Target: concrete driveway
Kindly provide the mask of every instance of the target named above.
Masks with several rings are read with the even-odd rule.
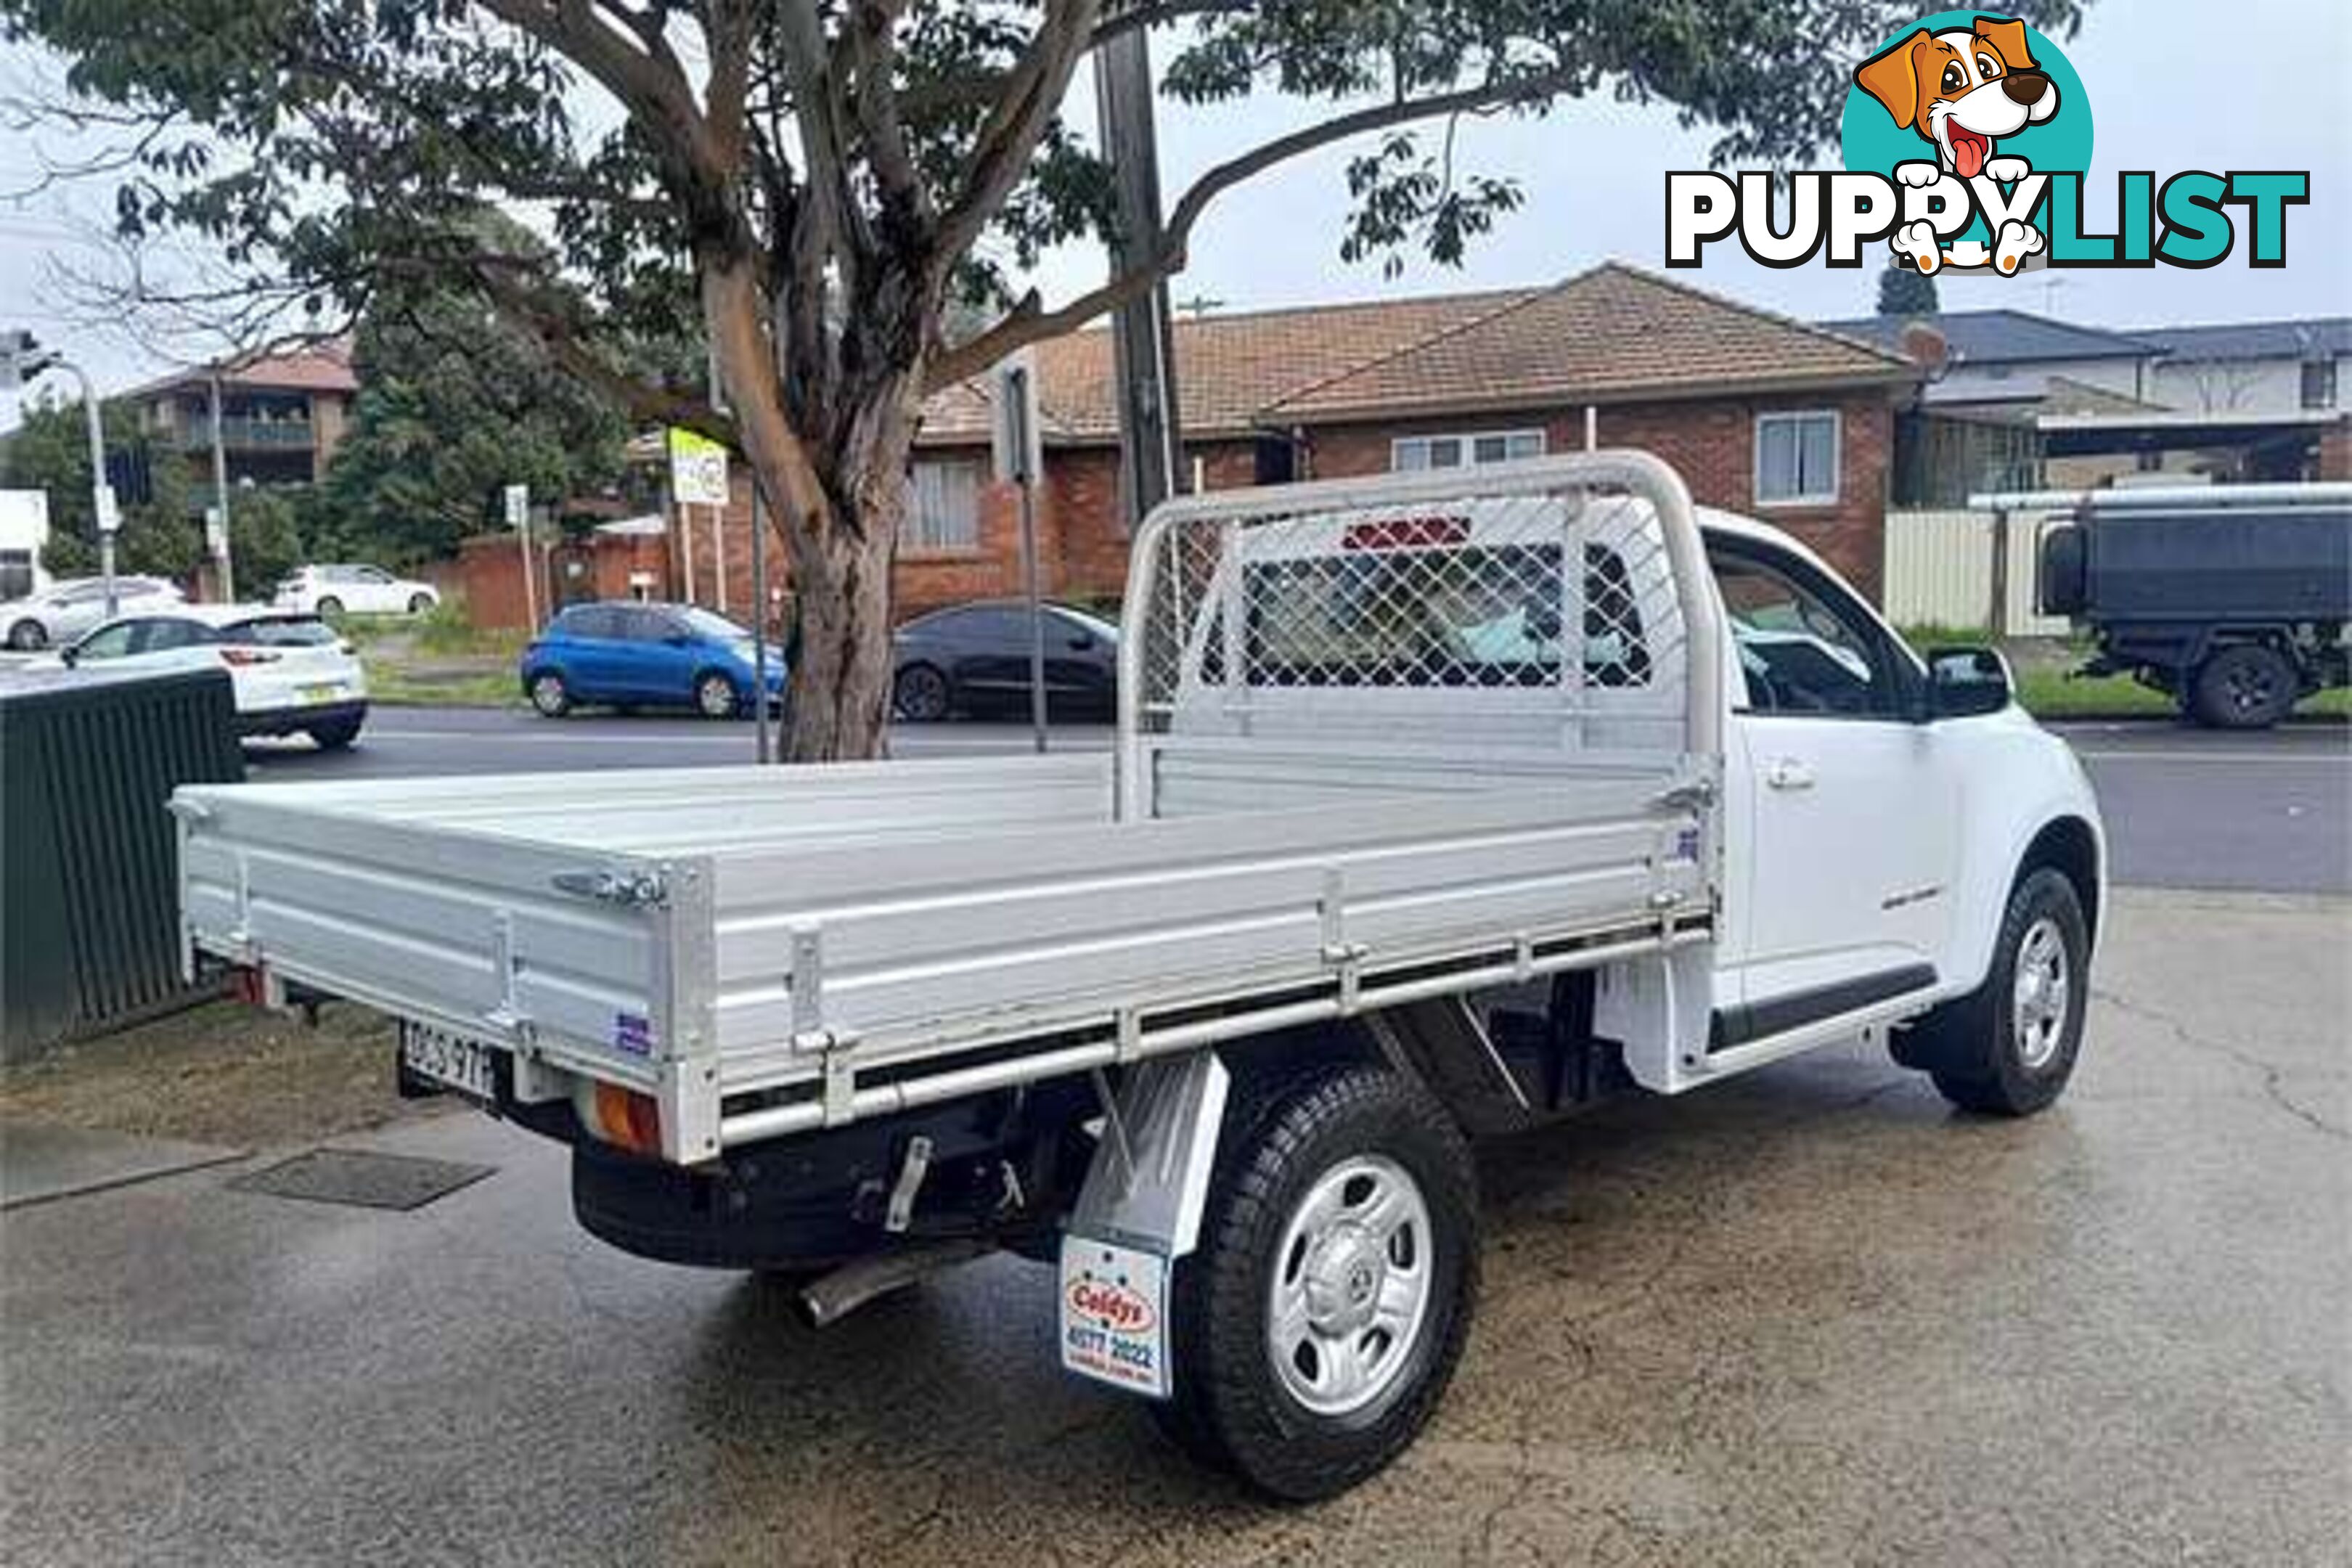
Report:
[[[0,1237],[0,1544],[24,1563],[2340,1563],[2347,1535],[2352,1199],[2347,1192],[2346,906],[2336,901],[2125,892],[2113,914],[2081,1078],[2053,1113],[2020,1124],[1955,1117],[1923,1082],[1858,1049],[1791,1063],[1678,1102],[1633,1102],[1486,1152],[1486,1296],[1463,1370],[1432,1431],[1399,1468],[1348,1498],[1299,1512],[1249,1502],[1160,1443],[1139,1409],[1054,1371],[1048,1276],[1012,1260],[979,1264],[814,1334],[760,1280],[675,1271],[608,1252],[571,1227],[561,1152],[465,1113],[339,1141],[499,1165],[492,1177],[407,1215],[295,1203],[224,1185],[247,1162],[7,1213]]]

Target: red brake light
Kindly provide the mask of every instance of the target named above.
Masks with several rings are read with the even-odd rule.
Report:
[[[1349,550],[1382,550],[1439,547],[1462,544],[1469,539],[1472,530],[1470,519],[1461,515],[1405,516],[1350,525],[1342,535],[1342,548]]]
[[[238,667],[255,666],[276,661],[282,656],[274,651],[244,647],[224,647],[220,654],[225,663]]]

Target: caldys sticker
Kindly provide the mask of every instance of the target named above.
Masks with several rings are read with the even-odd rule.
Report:
[[[1066,1369],[1153,1398],[1169,1394],[1165,1301],[1168,1261],[1156,1254],[1076,1236],[1066,1236],[1062,1246],[1059,1315],[1061,1363]]]

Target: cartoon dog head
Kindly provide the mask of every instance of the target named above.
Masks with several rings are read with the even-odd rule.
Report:
[[[2015,18],[1978,16],[1970,30],[1916,31],[1860,65],[1854,72],[1855,83],[1884,105],[1899,127],[1913,129],[1938,150],[1940,165],[1965,179],[1975,177],[1993,155],[1994,140],[2053,118],[2060,104],[2057,88],[2030,56],[2024,23]]]

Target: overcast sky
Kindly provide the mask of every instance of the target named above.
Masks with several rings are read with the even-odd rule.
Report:
[[[2352,115],[2345,89],[2352,79],[2352,8],[2342,0],[2243,0],[2223,11],[2205,0],[2100,0],[2068,50],[2094,102],[2096,133],[2085,221],[2095,228],[2112,216],[2116,170],[2311,170],[2312,205],[2289,211],[2288,266],[2261,272],[2244,266],[2244,245],[2217,269],[2050,270],[2020,279],[1940,280],[1947,310],[2009,305],[2108,327],[2352,313]],[[1527,201],[1455,270],[1416,262],[1399,279],[1338,259],[1345,148],[1295,163],[1220,197],[1197,232],[1175,299],[1216,300],[1223,310],[1550,281],[1612,257],[1657,267],[1663,247],[1663,170],[1704,167],[1708,132],[1678,129],[1668,109],[1634,110],[1606,101],[1565,106],[1547,121],[1470,125],[1457,146],[1462,163],[1519,180]],[[50,342],[65,337],[46,261],[76,253],[110,204],[110,192],[85,188],[0,205],[0,325],[28,325]],[[1874,303],[1876,261],[1861,271],[1760,268],[1730,247],[1713,247],[1692,282],[1804,318],[1866,314]],[[1299,121],[1297,108],[1271,100],[1202,111],[1162,102],[1160,153],[1170,201],[1200,171]],[[84,332],[74,344],[108,388],[118,388],[159,367],[128,335]],[[1039,278],[1050,301],[1100,278],[1098,254],[1073,247],[1051,257]],[[22,185],[36,165],[25,138],[0,131],[0,189]],[[26,57],[0,55],[0,82],[30,69]],[[1071,114],[1090,129],[1094,111],[1082,89]],[[14,398],[0,393],[0,427],[15,423]]]

